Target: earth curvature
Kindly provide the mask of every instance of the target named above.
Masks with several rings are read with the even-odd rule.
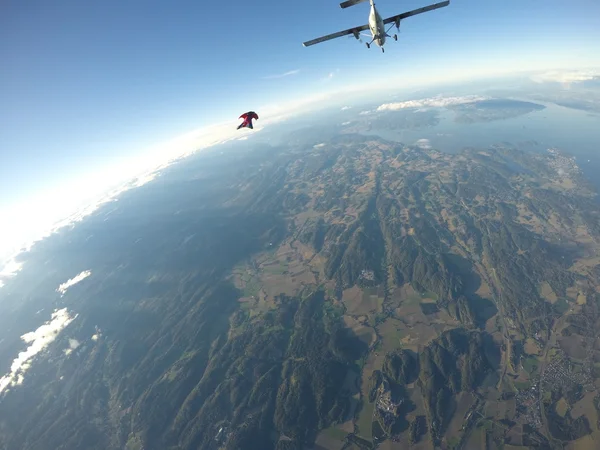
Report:
[[[557,82],[496,81],[492,84],[430,88],[417,93],[395,92],[323,109],[193,154],[159,171],[151,182],[126,190],[79,221],[56,231],[18,256],[19,273],[0,278],[0,450],[89,449],[240,449],[275,450],[595,448],[600,438],[600,215],[599,200],[600,87],[593,82],[573,82],[567,90]]]

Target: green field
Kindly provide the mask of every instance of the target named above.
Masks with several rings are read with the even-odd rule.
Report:
[[[364,401],[357,423],[358,427],[358,435],[363,438],[369,441],[372,441],[372,421],[375,404]]]
[[[539,361],[534,357],[527,357],[522,360],[522,364],[525,371],[531,375],[533,372],[537,372],[539,368]]]

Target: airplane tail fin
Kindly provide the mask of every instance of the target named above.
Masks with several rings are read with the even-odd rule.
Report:
[[[340,4],[341,8],[347,8],[354,5],[368,1],[370,0],[347,0],[341,3]]]

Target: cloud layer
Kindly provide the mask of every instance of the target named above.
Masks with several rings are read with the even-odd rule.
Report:
[[[532,80],[538,83],[550,82],[569,83],[587,81],[600,76],[600,70],[560,70],[548,71],[530,76]]]
[[[400,102],[383,104],[378,107],[376,111],[392,111],[410,108],[440,107],[444,107],[461,104],[470,103],[487,99],[487,97],[473,95],[468,96],[439,97],[435,97],[417,100],[412,100]]]
[[[72,226],[91,215],[103,205],[117,200],[122,193],[142,186],[158,177],[165,168],[192,154],[213,146],[251,135],[250,130],[236,130],[237,121],[232,121],[202,128],[150,148],[142,157],[132,157],[107,172],[100,172],[94,177],[88,176],[83,180],[53,191],[48,191],[39,197],[15,210],[0,211],[0,221],[4,220],[13,225],[12,229],[5,230],[5,236],[0,236],[0,288],[21,269],[22,263],[16,262],[19,255],[30,250],[36,242],[41,241],[62,229]],[[83,202],[77,196],[79,192],[88,192],[92,187],[99,192]],[[278,110],[274,117],[261,121],[264,125],[282,120]],[[259,132],[264,128],[258,125],[251,133]],[[111,190],[107,181],[116,179]],[[18,248],[12,247],[16,241],[20,243]],[[8,242],[12,248],[6,248]]]
[[[0,223],[8,223],[14,225],[9,229],[3,229],[4,235],[0,235],[0,288],[21,269],[22,264],[16,262],[19,255],[30,250],[34,244],[67,227],[73,226],[92,214],[103,205],[117,200],[122,193],[140,187],[158,177],[165,168],[195,153],[217,145],[252,136],[268,126],[285,121],[309,111],[317,104],[326,102],[338,97],[339,91],[310,93],[281,103],[263,105],[258,109],[261,113],[261,118],[253,130],[243,129],[237,131],[238,119],[200,128],[149,148],[141,155],[125,158],[114,167],[98,173],[93,176],[87,175],[55,190],[47,190],[40,196],[11,210],[0,210]],[[85,200],[76,196],[81,192],[87,192]],[[288,71],[288,76],[300,71]],[[15,242],[19,243],[19,247],[14,247]]]
[[[21,338],[26,344],[30,344],[26,350],[19,353],[16,359],[12,362],[10,372],[0,379],[0,393],[10,386],[16,386],[22,384],[24,380],[24,375],[31,366],[32,360],[35,356],[41,352],[52,342],[53,342],[63,329],[71,323],[77,316],[72,317],[66,308],[59,310],[55,310],[51,317],[51,320],[43,324],[39,328],[32,332],[24,334]]]

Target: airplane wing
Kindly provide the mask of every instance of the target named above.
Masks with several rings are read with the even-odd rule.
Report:
[[[365,2],[368,0],[348,0],[341,3],[340,4],[341,8],[347,8],[363,2]]]
[[[386,24],[392,23],[415,15],[430,11],[444,7],[449,5],[450,1],[446,0],[446,1],[441,2],[427,6],[407,12],[394,16],[384,19],[383,23]]]
[[[307,47],[312,45],[333,39],[344,36],[348,35],[357,34],[361,32],[369,29],[369,25],[367,24],[362,26],[356,27],[335,33],[320,37],[303,43],[303,46]]]

